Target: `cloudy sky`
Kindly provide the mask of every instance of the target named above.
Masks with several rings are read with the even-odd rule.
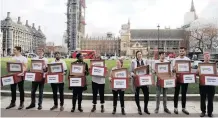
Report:
[[[107,32],[111,32],[118,35],[121,25],[127,22],[129,18],[131,22],[131,28],[143,29],[148,28],[156,28],[157,24],[160,24],[161,28],[170,26],[172,28],[177,28],[182,26],[184,21],[184,14],[190,10],[191,0],[86,0],[86,24],[86,32],[89,36],[93,36],[105,34]],[[14,21],[16,21],[18,16],[21,16],[21,19],[24,25],[27,18],[30,24],[35,23],[36,28],[40,25],[47,38],[47,41],[54,41],[56,45],[60,45],[62,41],[64,31],[66,30],[66,15],[63,13],[66,13],[66,4],[67,0],[1,0],[1,14],[0,18],[3,19],[6,17],[8,11],[11,12],[11,16]],[[214,11],[218,11],[218,0],[194,0],[195,6],[197,13],[200,18],[211,18],[215,19],[218,18],[218,14]]]

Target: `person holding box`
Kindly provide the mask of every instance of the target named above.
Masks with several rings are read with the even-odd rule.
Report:
[[[215,93],[215,86],[201,85],[199,85],[200,97],[200,105],[202,113],[201,113],[200,117],[204,117],[206,113],[206,98],[208,99],[207,112],[209,117],[213,117],[213,113],[212,115],[213,109],[213,101]],[[210,63],[210,54],[209,52],[205,52],[204,55],[204,62],[202,63]],[[198,67],[198,73],[199,71],[200,67],[199,69]]]
[[[37,55],[39,55],[35,58],[34,59],[41,60],[45,61],[44,62],[43,66],[42,64],[43,68],[43,72],[44,72],[42,77],[43,77],[41,82],[37,82],[33,81],[32,83],[31,96],[31,104],[27,107],[26,108],[26,109],[30,109],[35,107],[35,101],[36,97],[35,99],[35,94],[37,90],[37,87],[39,87],[39,91],[38,106],[38,110],[41,110],[42,108],[43,93],[45,78],[45,73],[47,70],[47,65],[48,61],[47,58],[44,57],[44,50],[42,49],[38,49],[37,51]]]
[[[187,115],[189,115],[189,113],[186,109],[186,95],[188,87],[188,83],[179,83],[177,80],[174,94],[174,113],[177,114],[178,114],[178,99],[180,90],[180,86],[182,89],[181,93],[182,95],[182,112]],[[186,52],[186,48],[184,47],[180,47],[179,52],[179,56],[177,57],[173,60],[173,72],[176,72],[176,60],[190,60],[189,58],[185,56]]]
[[[52,90],[53,94],[54,105],[51,109],[50,107],[50,110],[53,110],[58,108],[58,100],[57,91],[59,91],[60,99],[60,111],[63,111],[64,109],[63,104],[64,106],[64,83],[65,79],[63,81],[63,83],[51,83]],[[50,63],[61,63],[63,67],[64,75],[63,74],[64,78],[63,76],[64,79],[66,74],[67,74],[67,66],[65,62],[65,61],[60,59],[61,57],[61,56],[60,52],[55,52],[55,60]]]
[[[115,114],[116,112],[117,103],[118,95],[119,93],[121,107],[121,111],[123,115],[126,115],[124,107],[124,96],[125,90],[123,89],[114,89],[112,90],[113,96],[113,110],[112,114]],[[116,67],[113,67],[110,74],[111,75],[109,78],[110,82],[112,81],[112,77],[111,79],[112,76],[112,70],[119,69],[123,67],[123,61],[124,60],[120,59],[116,61]]]
[[[23,79],[24,73],[27,69],[28,65],[27,67],[28,60],[27,58],[21,55],[21,47],[17,46],[15,46],[13,50],[14,54],[14,57],[13,55],[12,60],[15,60],[17,62],[22,63],[23,68],[23,72],[17,75],[20,76],[21,76],[22,80],[23,81],[21,81],[18,83],[17,83],[10,85],[11,89],[11,95],[12,99],[10,105],[7,107],[5,108],[8,109],[12,108],[16,106],[15,101],[16,103],[16,90],[17,84],[19,89],[20,95],[20,104],[18,108],[18,110],[19,110],[23,109],[24,105],[24,81]]]
[[[134,79],[138,76],[134,73],[134,69],[136,69],[138,67],[142,66],[147,65],[147,60],[143,60],[142,57],[142,53],[141,51],[137,51],[136,54],[136,60],[133,60],[131,64],[131,75],[133,79],[133,89],[135,93],[135,101],[138,108],[138,112],[141,116],[142,115],[141,106],[140,108],[139,93],[140,89],[142,89],[144,96],[144,112],[148,114],[149,115],[150,115],[150,111],[149,113],[147,106],[148,108],[149,94],[149,90],[148,86],[145,86],[135,87],[134,83]]]
[[[99,93],[101,106],[101,110],[102,114],[105,110],[104,109],[104,105],[105,101],[104,98],[105,82],[105,77],[100,77],[92,76],[92,85],[93,99],[93,103],[92,101],[93,105],[93,109],[92,107],[91,112],[94,112],[96,110],[97,98],[98,93]],[[95,61],[96,60],[101,60],[101,59],[100,55],[96,55]]]
[[[159,86],[158,81],[155,83],[157,83],[156,86],[156,106],[155,113],[158,113],[159,111],[160,100],[161,88],[162,90],[163,92],[163,100],[164,112],[169,113],[167,114],[171,114],[171,113],[167,107],[167,88],[162,88]],[[165,53],[163,52],[159,52],[159,60],[156,60],[153,67],[153,70],[155,70],[154,72],[156,75],[155,65],[155,63],[160,63],[167,62],[169,61],[165,60]]]
[[[87,85],[83,86],[85,87],[68,87],[73,90],[73,95],[72,102],[73,106],[72,104],[73,108],[72,106],[71,112],[74,112],[76,107],[76,102],[78,98],[78,110],[81,112],[83,112],[82,105],[81,107],[82,99],[82,94],[84,90],[87,90]],[[77,61],[73,62],[75,64],[84,64],[85,66],[85,72],[84,70],[85,74],[83,75],[87,76],[89,74],[87,62],[86,64],[83,60],[83,55],[80,53],[79,53],[75,56],[77,57]],[[86,77],[85,78],[86,80]]]

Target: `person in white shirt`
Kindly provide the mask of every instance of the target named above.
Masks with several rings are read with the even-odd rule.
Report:
[[[142,115],[141,106],[140,108],[139,93],[140,89],[142,89],[144,96],[144,112],[148,114],[149,115],[150,115],[150,111],[149,113],[147,106],[148,108],[149,94],[149,87],[147,86],[135,87],[134,84],[134,80],[132,82],[133,88],[135,92],[135,101],[138,108],[138,112],[141,116]],[[141,66],[148,65],[147,60],[143,60],[142,57],[142,53],[141,51],[137,51],[136,54],[136,59],[132,61],[130,71],[131,71],[131,75],[133,79],[135,79],[136,76],[134,72],[134,69]]]
[[[160,87],[158,81],[155,83],[157,83],[156,86],[156,106],[155,113],[158,113],[159,112],[160,98],[161,90],[162,88],[163,93],[163,100],[164,112],[169,113],[167,114],[171,114],[171,113],[167,107],[167,88],[163,88]],[[155,63],[159,63],[170,62],[166,60],[165,57],[165,53],[163,52],[159,52],[159,60],[155,60],[154,67],[153,65],[153,70],[155,70],[154,74],[155,73],[156,75],[155,64]]]
[[[53,93],[54,106],[51,108],[49,109],[52,110],[53,110],[58,108],[58,100],[57,91],[59,91],[60,101],[60,111],[63,111],[64,109],[63,104],[64,106],[64,86],[65,76],[67,73],[67,66],[65,62],[65,61],[60,59],[61,57],[61,56],[60,52],[55,52],[55,60],[50,63],[62,63],[64,72],[64,78],[63,83],[51,83],[51,85]]]
[[[17,84],[19,89],[20,95],[20,104],[18,108],[18,110],[21,110],[24,106],[24,93],[25,95],[24,90],[24,80],[23,80],[18,83],[10,85],[11,89],[11,95],[12,99],[10,105],[7,107],[5,108],[8,109],[15,107],[16,106],[15,102],[16,104],[16,90]],[[21,76],[22,80],[24,75],[24,73],[27,69],[28,66],[27,65],[28,61],[27,58],[21,55],[21,47],[17,46],[15,46],[13,50],[14,54],[14,57],[13,55],[12,60],[14,60],[19,63],[22,63],[23,67],[23,72],[17,75],[20,76]]]
[[[44,50],[40,48],[41,49],[37,49],[37,54],[38,56],[32,60],[44,60],[43,69],[43,73],[44,71],[43,75],[42,80],[41,82],[34,82],[33,80],[32,84],[31,97],[31,104],[27,107],[26,108],[26,109],[30,109],[35,107],[35,101],[36,97],[35,99],[35,94],[37,90],[38,86],[39,87],[39,91],[38,106],[38,110],[41,110],[42,108],[43,92],[45,79],[45,75],[44,75],[47,70],[47,65],[48,61],[47,58],[44,57]]]
[[[178,99],[180,90],[180,86],[182,89],[181,93],[182,95],[182,112],[188,115],[189,115],[189,113],[186,109],[186,95],[188,87],[188,83],[180,83],[177,81],[175,89],[174,98],[174,113],[177,114],[178,114]],[[185,56],[186,52],[186,48],[182,47],[180,47],[179,54],[179,56],[174,59],[173,62],[173,72],[176,72],[176,65],[175,67],[176,60],[190,60],[189,58]]]
[[[92,101],[93,105],[93,109],[92,107],[91,112],[94,112],[96,110],[97,98],[98,92],[100,96],[101,110],[102,114],[104,111],[104,105],[105,101],[104,98],[105,82],[105,77],[96,77],[92,76],[92,85],[93,99],[93,103]],[[97,57],[96,55],[96,60],[101,60],[100,55],[98,55]]]
[[[113,110],[112,114],[115,114],[116,112],[117,103],[118,95],[119,94],[121,109],[122,115],[126,115],[124,107],[124,96],[125,90],[123,89],[112,89],[113,97]],[[120,59],[116,61],[116,67],[114,67],[111,69],[110,78],[109,76],[110,83],[112,81],[112,77],[111,79],[112,75],[112,70],[119,69],[123,67],[123,61],[124,60]]]

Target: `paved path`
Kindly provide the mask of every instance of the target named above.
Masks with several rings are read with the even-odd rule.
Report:
[[[1,97],[1,116],[4,117],[199,117],[200,111],[200,105],[198,101],[191,101],[187,102],[187,107],[188,111],[192,114],[186,115],[181,112],[181,104],[179,104],[179,115],[177,115],[173,114],[169,115],[163,112],[162,102],[160,108],[160,113],[158,114],[154,114],[155,105],[156,105],[154,101],[149,102],[149,107],[148,105],[149,110],[152,114],[149,116],[145,114],[141,116],[137,114],[137,108],[134,101],[126,101],[125,104],[125,108],[127,115],[125,116],[121,115],[119,102],[118,101],[117,114],[113,115],[111,113],[113,108],[112,105],[112,101],[106,101],[105,106],[105,113],[101,113],[100,111],[100,107],[99,103],[97,106],[97,110],[95,113],[91,113],[90,111],[92,107],[92,104],[90,100],[83,100],[82,105],[84,111],[85,112],[81,113],[76,110],[75,114],[70,112],[70,111],[72,107],[72,100],[68,99],[65,100],[64,111],[60,112],[59,109],[52,111],[48,110],[53,106],[53,100],[51,99],[47,99],[47,98],[43,100],[43,109],[39,111],[35,108],[34,108],[30,110],[23,109],[25,110],[17,110],[19,103],[19,99],[18,97],[16,103],[16,107],[6,111],[5,107],[9,105],[10,101],[10,97]],[[214,102],[214,116],[218,118],[218,102]],[[173,101],[169,101],[168,103],[168,107],[171,112],[173,112]],[[30,103],[30,98],[25,98],[25,107],[29,105]],[[141,102],[141,106],[143,106],[143,102]]]

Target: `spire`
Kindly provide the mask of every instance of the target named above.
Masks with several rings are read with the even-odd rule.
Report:
[[[194,1],[192,0],[191,7],[190,11],[192,12],[196,12],[195,11]]]
[[[128,18],[128,31],[130,28],[130,18]]]
[[[128,18],[128,23],[130,26],[130,18]]]

